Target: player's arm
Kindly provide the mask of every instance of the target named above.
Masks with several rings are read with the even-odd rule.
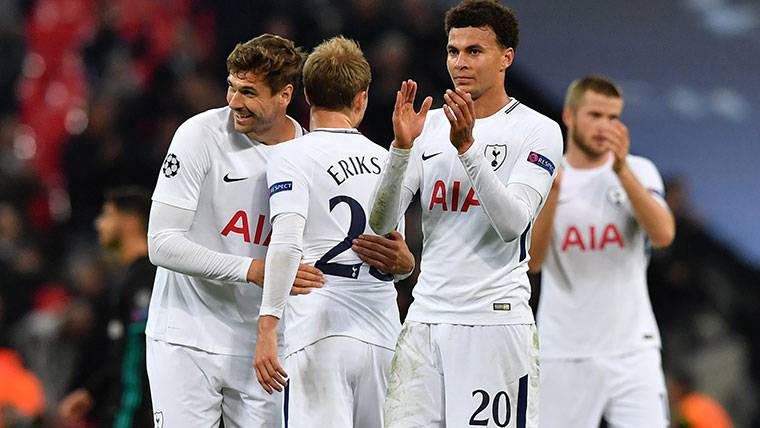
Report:
[[[552,183],[551,189],[544,205],[536,219],[533,229],[531,240],[531,245],[529,251],[530,258],[529,263],[529,272],[535,273],[540,271],[551,240],[551,234],[557,206],[562,176],[562,167],[560,167],[558,172]]]
[[[249,257],[239,256],[213,251],[188,239],[186,235],[193,222],[195,211],[185,209],[154,201],[151,207],[148,235],[149,258],[154,265],[163,267],[177,272],[200,277],[217,280],[243,282],[247,280],[249,268],[254,260]]]
[[[154,265],[163,267],[179,273],[215,280],[238,282],[252,282],[262,287],[264,283],[264,260],[218,252],[196,243],[186,236],[196,212],[154,201],[151,208],[149,224],[148,239],[149,258]],[[312,266],[300,264],[298,275],[293,290],[294,294],[306,294],[313,288],[322,287],[323,280],[321,272]]]
[[[414,140],[420,135],[424,126],[426,116],[432,104],[432,97],[426,97],[422,104],[419,112],[415,112],[414,107],[417,85],[415,81],[409,80],[402,83],[401,87],[397,94],[392,118],[394,131],[394,140],[392,144],[386,165],[378,185],[373,194],[369,222],[371,229],[379,235],[385,235],[394,229],[408,206],[416,190],[419,186],[419,180],[415,170],[411,172],[412,176],[407,177],[409,161]]]
[[[636,220],[648,236],[654,248],[661,248],[669,246],[673,241],[675,234],[675,221],[673,215],[663,200],[652,194],[641,183],[632,172],[626,161],[629,150],[629,137],[627,127],[621,122],[617,120],[606,132],[607,142],[614,156],[613,169],[617,175],[630,201]]]
[[[264,288],[258,326],[258,332],[254,364],[257,378],[262,387],[270,394],[275,390],[281,392],[287,384],[287,374],[279,363],[277,348],[277,324],[283,313],[292,284],[295,278],[302,255],[302,243],[305,220],[301,215],[293,213],[283,213],[275,216],[272,223],[273,231],[266,259],[266,268],[267,274],[264,281]]]

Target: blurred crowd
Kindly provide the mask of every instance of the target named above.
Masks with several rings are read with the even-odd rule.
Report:
[[[246,2],[227,0],[0,0],[0,239],[0,427],[33,426],[62,426],[55,415],[59,401],[86,376],[105,341],[104,313],[111,297],[110,288],[124,273],[111,255],[99,248],[93,222],[101,208],[106,189],[129,184],[151,190],[175,128],[194,113],[225,104],[225,58],[235,44],[267,31],[284,36],[309,49],[330,35],[342,34],[359,40],[373,68],[369,107],[361,131],[385,147],[392,138],[390,118],[395,92],[403,78],[415,78],[440,106],[442,90],[450,86],[444,62],[443,13],[452,2],[445,0],[265,0]],[[649,276],[651,297],[663,337],[663,361],[673,387],[671,399],[698,392],[717,400],[738,427],[759,426],[760,332],[755,326],[760,325],[760,269],[744,262],[705,228],[689,203],[688,184],[676,176],[667,182],[668,200],[677,217],[677,237],[671,249],[653,253]],[[508,93],[559,121],[560,100],[546,100],[518,68],[507,75]],[[421,245],[417,206],[407,221],[409,244],[418,256]],[[414,276],[398,285],[402,314],[410,303]],[[289,113],[303,124],[308,123],[308,107],[299,95]],[[674,402],[674,423],[687,423]]]

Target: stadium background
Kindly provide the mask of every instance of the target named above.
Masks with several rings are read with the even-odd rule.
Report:
[[[309,49],[325,38],[339,33],[359,40],[374,70],[369,107],[361,131],[386,147],[392,138],[390,118],[395,91],[403,78],[415,78],[440,106],[442,91],[451,85],[445,67],[443,13],[453,0],[283,0],[279,1],[185,0],[0,0],[0,342],[18,350],[45,388],[47,403],[43,426],[51,426],[54,405],[82,373],[78,369],[97,349],[98,318],[106,306],[108,290],[120,273],[98,247],[93,225],[106,188],[129,183],[151,189],[175,128],[192,114],[225,104],[225,58],[235,44],[267,31],[282,35]],[[689,376],[697,389],[712,395],[728,409],[737,427],[759,426],[760,322],[760,227],[757,222],[760,201],[756,170],[760,131],[760,5],[755,1],[715,0],[604,2],[585,0],[566,2],[513,0],[522,27],[515,65],[507,74],[507,93],[559,121],[564,89],[573,78],[589,72],[602,72],[622,83],[627,103],[623,117],[632,133],[632,152],[652,158],[668,181],[668,200],[678,219],[677,239],[670,249],[653,253],[650,271],[650,291],[663,338],[663,359],[667,372]],[[304,124],[308,123],[307,106],[299,95],[289,113]],[[419,253],[420,238],[414,217],[407,221],[410,245]],[[411,279],[399,285],[399,303],[404,310],[410,302]]]

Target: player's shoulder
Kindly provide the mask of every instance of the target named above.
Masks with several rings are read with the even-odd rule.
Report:
[[[507,108],[504,112],[504,120],[512,120],[523,125],[528,129],[542,129],[547,128],[559,130],[559,125],[556,121],[532,108],[519,101],[515,101],[515,105]]]
[[[369,138],[362,134],[356,138],[357,144],[361,145],[362,149],[372,154],[380,155],[385,156],[389,153],[388,149],[378,144]]]
[[[638,155],[631,154],[629,153],[626,159],[627,163],[628,163],[629,167],[635,168],[646,168],[650,169],[652,168],[656,169],[655,164],[649,159],[645,157]]]
[[[192,157],[207,156],[202,153],[208,153],[210,146],[217,144],[224,139],[228,132],[224,129],[229,123],[229,108],[224,107],[206,111],[195,115],[186,120],[177,128],[172,139],[170,150],[176,153],[182,153],[185,157],[190,156]]]
[[[271,155],[274,156],[292,156],[309,150],[311,146],[310,144],[316,139],[313,133],[308,133],[277,144],[272,146]]]
[[[189,118],[179,126],[178,131],[183,130],[205,131],[214,134],[223,134],[228,132],[229,124],[229,117],[230,111],[229,107],[221,107],[208,110],[197,114]]]
[[[645,173],[658,172],[656,165],[649,159],[645,157],[637,155],[629,154],[626,159],[628,166],[636,173]]]

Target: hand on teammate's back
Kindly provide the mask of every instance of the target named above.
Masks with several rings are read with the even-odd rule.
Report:
[[[384,236],[370,235],[360,235],[358,239],[353,240],[352,248],[359,256],[362,261],[386,273],[395,274],[405,274],[410,272],[414,267],[414,257],[407,245],[402,235],[398,231],[393,231]]]
[[[304,264],[300,264],[293,286],[290,293],[292,295],[308,294],[314,288],[321,288],[324,284],[324,278],[322,272],[318,269],[310,265]],[[255,259],[251,264],[248,271],[247,278],[248,282],[251,282],[263,288],[264,280],[264,273],[265,259]]]
[[[394,146],[401,149],[411,149],[414,140],[422,131],[426,116],[432,104],[432,97],[429,96],[425,98],[418,113],[414,111],[414,103],[417,87],[417,83],[411,79],[406,81],[402,82],[400,90],[396,93],[396,100],[392,117],[395,141]]]

